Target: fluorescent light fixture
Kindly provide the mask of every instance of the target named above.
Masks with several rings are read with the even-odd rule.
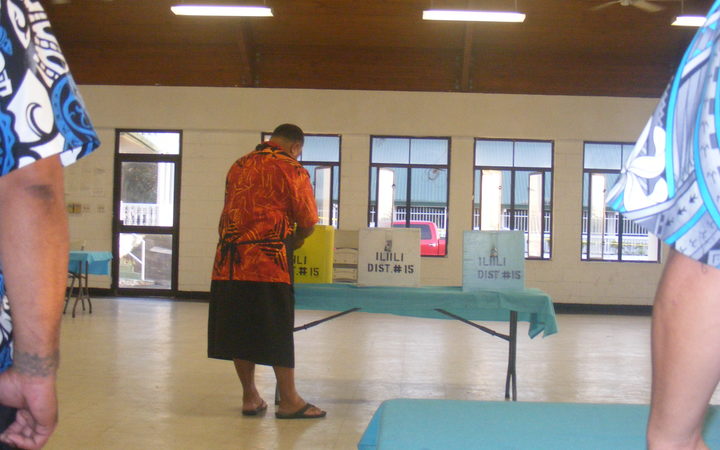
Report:
[[[469,21],[494,22],[524,22],[526,15],[518,12],[480,11],[465,10],[423,10],[423,20]]]
[[[706,17],[702,16],[695,16],[686,15],[682,16],[677,16],[675,20],[672,24],[674,26],[682,26],[697,27],[701,27],[705,23]]]
[[[176,5],[171,7],[171,11],[177,15],[210,16],[223,16],[246,17],[269,17],[273,16],[271,9],[267,7],[251,6],[231,6],[209,5]]]

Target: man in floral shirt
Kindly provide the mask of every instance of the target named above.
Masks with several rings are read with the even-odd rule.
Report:
[[[299,127],[289,124],[277,126],[269,142],[259,144],[254,151],[236,161],[227,175],[224,206],[219,225],[220,241],[218,245],[212,277],[208,332],[208,357],[233,360],[243,388],[243,415],[257,415],[268,407],[258,392],[254,380],[255,364],[272,365],[276,375],[280,396],[276,418],[287,419],[325,417],[325,412],[303,400],[295,390],[294,377],[294,294],[292,284],[292,250],[301,246],[304,239],[311,234],[318,220],[316,204],[308,173],[296,160],[302,151],[305,136]]]

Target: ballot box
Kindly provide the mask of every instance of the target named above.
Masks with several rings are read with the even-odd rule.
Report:
[[[359,237],[358,270],[358,286],[395,286],[420,287],[420,230],[411,228],[368,228],[360,230]]]
[[[313,234],[306,239],[302,247],[294,251],[293,258],[294,280],[297,283],[332,283],[333,271],[334,227],[327,225],[316,225]]]
[[[469,291],[483,289],[515,289],[522,290],[525,286],[525,261],[524,257],[525,247],[525,234],[521,231],[465,231],[463,235],[463,291]]]

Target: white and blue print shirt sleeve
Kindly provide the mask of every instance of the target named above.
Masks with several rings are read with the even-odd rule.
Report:
[[[720,144],[718,138],[720,127],[720,0],[716,0],[708,13],[705,23],[697,32],[684,55],[675,76],[671,81],[636,144],[617,183],[608,193],[608,204],[626,218],[634,221],[682,254],[706,264],[720,268]]]

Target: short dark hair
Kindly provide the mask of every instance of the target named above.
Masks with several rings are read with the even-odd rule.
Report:
[[[301,128],[296,125],[285,123],[287,124],[282,124],[276,127],[273,132],[271,138],[275,137],[284,139],[293,142],[297,142],[303,145],[304,143],[304,133]]]

